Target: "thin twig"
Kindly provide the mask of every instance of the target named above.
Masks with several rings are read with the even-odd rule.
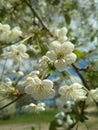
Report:
[[[31,10],[33,14],[37,17],[41,24],[44,29],[48,32],[51,37],[53,37],[53,35],[48,28],[43,20],[34,8],[27,0],[25,0],[25,2],[27,5]]]
[[[76,72],[80,78],[84,85],[89,91],[90,89],[90,87],[87,83],[84,78],[75,64],[72,64],[73,67]]]
[[[2,110],[12,104],[17,101],[26,94],[22,94],[20,95],[16,98],[7,104],[1,107],[0,110]]]
[[[84,78],[80,72],[78,68],[75,64],[72,64],[73,67],[80,78],[83,84],[87,89],[90,90],[90,86],[87,84],[86,80]],[[93,100],[97,107],[98,107],[98,102],[96,102],[96,100],[93,98]],[[84,108],[83,109],[81,109],[81,113],[84,110]],[[85,103],[84,103],[85,104]],[[85,105],[84,106],[85,106]]]

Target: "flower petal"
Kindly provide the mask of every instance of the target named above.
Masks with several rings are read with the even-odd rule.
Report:
[[[73,53],[66,55],[65,59],[67,63],[67,64],[71,64],[75,62],[77,57],[75,57],[77,56]]]
[[[53,88],[53,82],[47,79],[46,79],[42,81],[42,85],[48,88],[49,90],[49,88]]]
[[[65,60],[61,59],[62,60],[56,60],[54,65],[56,69],[60,71],[64,71],[66,68],[66,64]]]
[[[72,53],[73,49],[74,51],[74,46],[71,42],[67,41],[62,44],[61,45],[61,51],[65,53],[66,54]]]
[[[54,51],[48,51],[46,54],[47,58],[48,56],[50,60],[54,62],[57,58],[57,57]]]
[[[25,92],[26,94],[30,94],[31,95],[33,91],[33,87],[31,86],[26,86],[25,88]]]

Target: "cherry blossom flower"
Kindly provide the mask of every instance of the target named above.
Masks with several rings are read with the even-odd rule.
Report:
[[[70,42],[68,42],[60,44],[59,42],[55,41],[51,43],[49,47],[49,50],[46,54],[47,57],[49,57],[49,59],[53,62],[56,69],[60,71],[64,71],[66,68],[68,64],[70,64],[74,63],[76,59],[76,55],[73,53],[72,52],[74,49],[74,45]]]
[[[67,35],[66,37],[67,31],[68,31],[66,27],[63,27],[59,29],[55,29],[55,31],[53,33],[55,37],[56,37],[59,42],[63,42],[67,40]]]
[[[69,86],[61,87],[60,86],[59,92],[61,95],[61,99],[64,101],[68,100],[71,101],[69,100],[77,102],[78,101],[85,100],[86,98],[86,94],[88,93],[84,90],[82,85],[78,83],[75,83]]]
[[[25,89],[25,93],[32,95],[33,98],[37,100],[42,100],[50,98],[54,96],[55,92],[53,88],[53,82],[47,79],[42,80],[40,79],[36,76],[32,77],[28,77],[24,84],[26,86]]]
[[[21,44],[17,45],[11,45],[9,49],[9,51],[5,52],[2,54],[3,58],[11,58],[20,63],[23,59],[25,59],[29,58],[29,56],[26,52],[26,46],[24,44]]]

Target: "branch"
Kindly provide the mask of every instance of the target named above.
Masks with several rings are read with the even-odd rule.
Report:
[[[44,29],[48,32],[51,37],[53,37],[53,35],[48,28],[43,20],[37,12],[32,6],[29,2],[26,1],[28,0],[25,0],[25,2],[27,5],[31,10],[33,14],[37,17],[41,24]]]
[[[90,90],[90,86],[89,86],[80,72],[77,66],[74,65],[76,64],[72,64],[73,67],[76,72],[80,78],[85,87],[89,90]]]
[[[89,90],[90,90],[90,86],[89,86],[80,72],[78,68],[78,67],[73,64],[72,65],[73,67],[80,78],[85,87]],[[93,100],[97,107],[98,107],[98,102],[96,102],[96,101],[93,97]],[[82,113],[84,109],[84,105],[82,109],[81,108],[81,113]],[[85,104],[85,103],[86,102],[82,103]]]
[[[1,107],[0,110],[1,110],[7,107],[17,101],[26,94],[22,94],[20,95],[16,98],[7,104]]]

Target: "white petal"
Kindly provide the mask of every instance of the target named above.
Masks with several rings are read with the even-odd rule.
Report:
[[[33,103],[30,103],[29,106],[31,107],[35,107],[37,106]]]
[[[19,51],[24,52],[26,52],[26,46],[24,44],[20,44],[17,46]]]
[[[25,59],[28,59],[29,57],[30,56],[26,53],[23,53],[21,57]]]
[[[32,94],[33,90],[33,87],[32,86],[29,86],[25,87],[25,93],[30,94]]]
[[[67,41],[62,44],[61,45],[61,49],[65,54],[69,54],[70,53],[74,50],[74,46],[71,42]]]
[[[61,43],[57,41],[54,41],[50,44],[49,49],[50,51],[53,50],[56,52],[58,52],[59,48],[60,50],[61,44]]]
[[[65,59],[67,63],[67,64],[71,64],[75,62],[77,57],[75,57],[77,56],[73,53],[66,55]]]
[[[42,81],[42,85],[49,89],[49,88],[53,88],[53,82],[47,79],[46,79]]]
[[[65,93],[64,90],[65,92],[65,87],[60,87],[59,90],[59,94],[61,94],[61,95]]]
[[[46,54],[47,58],[48,56],[50,60],[54,62],[57,58],[57,57],[54,51],[48,51]]]
[[[11,45],[10,48],[11,51],[14,52],[17,50],[17,46],[15,45]]]
[[[68,31],[66,27],[62,27],[59,32],[59,36],[63,36],[64,37],[67,33]]]
[[[80,84],[78,83],[74,83],[70,86],[77,88],[78,89],[84,87]]]
[[[54,66],[55,64],[55,68],[60,71],[64,71],[66,68],[66,64],[65,60],[61,60],[63,59],[59,60],[56,60]]]

